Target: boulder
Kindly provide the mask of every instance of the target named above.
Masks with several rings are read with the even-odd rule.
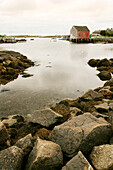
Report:
[[[81,100],[86,101],[90,101],[94,100],[95,101],[101,100],[105,97],[103,95],[95,91],[90,89],[91,90],[88,90],[85,94],[80,97]]]
[[[90,59],[88,62],[89,66],[94,67],[98,66],[97,65],[97,62],[100,60]]]
[[[97,63],[97,67],[103,66],[107,66],[107,68],[110,64],[110,61],[109,60],[105,58],[106,59],[99,60]]]
[[[22,149],[19,148],[15,146],[11,146],[13,147],[10,147],[4,150],[0,151],[0,170],[21,170],[22,168],[23,157],[23,153]]]
[[[113,85],[113,79],[112,77],[109,81],[105,82],[104,86],[108,86],[112,87]]]
[[[61,124],[63,125],[55,126],[55,127],[49,136],[49,139],[56,143],[60,145],[62,150],[66,156],[71,157],[73,157],[77,152],[82,142],[83,136],[83,131],[80,127],[76,127],[72,126],[72,128],[70,124],[70,126],[65,126],[65,124]],[[70,121],[74,119],[72,117],[72,119]]]
[[[104,170],[113,169],[113,145],[110,145],[106,144],[108,145],[95,146],[90,156],[90,159],[92,163],[95,168],[95,169],[100,170]]]
[[[8,132],[6,128],[2,122],[0,120],[0,150],[2,150],[5,146],[10,145],[10,135],[9,137]]]
[[[24,155],[30,154],[29,153],[31,150],[33,146],[32,141],[32,136],[33,135],[29,134],[28,135],[23,138],[22,138],[15,143],[15,147],[16,145],[17,147],[22,149],[24,153]]]
[[[88,161],[84,156],[80,150],[76,156],[75,156],[68,162],[67,163],[62,169],[63,170],[93,170],[92,166],[90,165]]]
[[[49,108],[46,108],[48,109],[34,111],[32,115],[30,116],[32,117],[28,117],[28,121],[35,123],[37,123],[45,127],[49,127],[54,125],[60,122],[63,117],[63,116],[55,112]]]
[[[55,126],[50,135],[49,134],[49,139],[54,142],[60,145],[62,149],[66,156],[71,157],[73,157],[79,149],[85,154],[88,154],[92,149],[95,145],[98,145],[107,143],[112,134],[112,129],[110,124],[102,118],[97,118],[92,115],[89,113],[85,113],[82,115],[77,116],[66,122],[58,126]]]
[[[109,80],[111,79],[111,75],[110,72],[106,71],[101,71],[98,75],[98,76],[102,81]]]
[[[43,169],[48,170],[57,170],[61,168],[63,163],[63,155],[61,149],[59,145],[54,143],[50,141],[42,140],[38,138],[33,149],[30,154],[28,158],[27,164],[26,166],[26,170],[34,170],[32,169],[45,170]]]
[[[99,94],[100,93],[106,97],[107,96],[112,96],[113,94],[113,92],[109,90],[111,89],[109,88],[110,89],[106,88],[101,88],[103,89],[99,90]],[[109,87],[111,86],[106,86]]]

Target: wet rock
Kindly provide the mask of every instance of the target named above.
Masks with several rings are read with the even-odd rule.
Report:
[[[22,73],[22,77],[25,78],[33,76],[33,74],[25,73],[26,72]]]
[[[4,149],[5,148],[9,145],[10,145],[10,137],[6,128],[2,122],[0,120],[0,150]]]
[[[105,66],[104,66],[97,67],[97,70],[100,71],[108,71],[109,69],[109,68]]]
[[[79,149],[84,153],[87,154],[92,150],[93,146],[106,143],[109,139],[112,133],[111,125],[102,118],[97,118],[92,115],[89,113],[84,113],[83,115],[77,116],[66,122],[58,126],[54,127],[49,137],[50,140],[60,145],[64,153],[69,157],[70,157],[74,156]]]
[[[83,114],[83,112],[79,109],[76,107],[70,107],[70,113],[71,115],[69,119],[71,119],[76,116]]]
[[[51,107],[52,110],[58,113],[63,116],[61,123],[62,122],[66,121],[70,116],[71,116],[68,102],[67,101],[68,100],[65,100],[66,102],[64,104],[62,100],[59,104],[55,104],[57,105]]]
[[[107,102],[104,102],[104,103],[97,105],[95,105],[96,110],[100,113],[105,113],[109,111],[109,106]]]
[[[51,132],[51,130],[48,130],[44,128],[42,128],[38,130],[33,138],[34,140],[38,137],[44,140],[47,140],[49,135]]]
[[[65,126],[65,124],[61,124],[63,125],[56,126],[51,133],[49,137],[49,139],[58,144],[62,147],[61,148],[65,154],[65,155],[69,157],[73,157],[76,153],[77,152],[79,147],[80,147],[83,137],[83,132],[81,128],[79,127],[69,126]]]
[[[103,87],[103,88],[99,90],[99,94],[100,92],[103,96],[107,97],[105,96],[112,96],[113,94],[112,90],[111,92],[110,90],[110,86],[107,86]]]
[[[101,117],[105,119],[106,120],[108,120],[109,116],[102,114],[101,114],[97,112],[92,112],[91,114],[97,118],[100,118]]]
[[[100,146],[95,146],[90,156],[90,159],[92,163],[97,170],[104,170],[113,169],[113,145],[102,145]]]
[[[94,67],[98,66],[97,65],[97,62],[100,60],[90,59],[88,62],[89,66]]]
[[[24,122],[24,118],[20,115],[10,115],[10,116],[2,118],[2,122],[6,127],[10,127],[15,125],[16,124],[20,122]]]
[[[22,149],[24,153],[24,155],[28,155],[26,154],[30,153],[31,150],[33,146],[32,141],[32,136],[33,135],[29,134],[28,135],[23,138],[22,138],[15,143],[15,147],[16,145],[17,147]]]
[[[17,52],[11,51],[0,51],[0,84],[4,84],[4,85],[8,83],[8,82],[13,80],[17,78],[19,74],[25,70],[27,68],[31,66],[34,66],[34,62],[33,62],[26,57]]]
[[[13,147],[10,147],[2,151],[0,151],[0,170],[21,170],[22,168],[23,157],[23,153],[22,149],[19,148],[15,146],[11,146]]]
[[[80,150],[76,156],[75,156],[68,162],[67,163],[62,169],[63,170],[85,170],[85,169],[89,170],[93,170],[92,166],[90,165],[88,161],[84,156]]]
[[[23,122],[25,123],[16,124],[11,128],[9,128],[8,132],[11,133],[12,139],[11,137],[12,142],[12,146],[14,144],[19,140],[29,134],[32,134],[33,137],[39,129],[43,127],[42,126],[38,124],[30,122]],[[14,132],[14,136],[13,134]]]
[[[91,101],[91,100],[95,101],[102,100],[102,98],[104,98],[102,94],[100,94],[97,92],[93,90],[88,90],[85,94],[80,97],[81,100],[86,101]]]
[[[107,71],[101,71],[98,75],[98,77],[103,81],[112,79],[111,78],[111,74]]]
[[[49,108],[46,108],[48,109],[34,111],[32,115],[30,116],[32,117],[28,117],[28,121],[35,123],[37,123],[43,126],[48,127],[52,126],[60,122],[63,117],[63,116],[55,112]]]
[[[109,109],[112,110],[113,110],[113,101],[110,101],[109,104]]]
[[[109,60],[105,58],[106,59],[99,60],[97,63],[97,67],[103,66],[107,66],[107,68],[110,64]]]
[[[112,87],[113,85],[113,78],[112,78],[104,84],[104,86],[108,86]]]
[[[38,138],[34,147],[28,158],[28,161],[26,166],[26,170],[36,169],[41,170],[45,169],[48,170],[54,170],[52,169],[56,170],[60,169],[63,163],[63,156],[60,146],[50,141],[42,140]]]

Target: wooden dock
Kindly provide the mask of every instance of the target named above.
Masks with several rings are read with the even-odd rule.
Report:
[[[91,38],[89,39],[74,39],[70,40],[71,42],[76,43],[113,43],[113,38]]]

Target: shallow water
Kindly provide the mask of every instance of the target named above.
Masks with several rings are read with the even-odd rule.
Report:
[[[33,41],[29,39],[24,43],[8,44],[1,44],[0,49],[5,50],[12,50],[17,51],[25,55],[30,59],[36,62],[37,66],[29,68],[26,72],[33,74],[35,76],[27,78],[23,78],[20,76],[15,80],[11,82],[4,86],[0,86],[0,90],[10,90],[0,94],[0,116],[11,114],[15,114],[20,113],[25,115],[32,112],[37,109],[41,109],[49,106],[56,103],[65,98],[75,98],[83,94],[83,92],[89,90],[87,89],[95,88],[104,84],[96,75],[98,73],[95,68],[89,67],[87,63],[89,59],[94,58],[108,58],[108,59],[113,57],[113,44],[73,44],[67,41],[63,41],[59,40],[56,42],[51,41],[51,39],[40,39],[38,38]]]

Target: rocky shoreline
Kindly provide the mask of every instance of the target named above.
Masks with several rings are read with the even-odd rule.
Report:
[[[110,80],[105,83],[103,87],[99,87],[93,90],[91,89],[76,99],[66,99],[61,101],[52,107],[41,110],[36,110],[31,114],[29,114],[25,117],[19,114],[15,115],[11,115],[6,117],[2,117],[0,121],[0,170],[37,170],[75,170],[84,169],[91,170],[95,169],[98,170],[102,170],[113,169],[113,78],[109,77]],[[26,77],[25,69],[29,67],[34,65],[34,63],[26,57],[17,52],[11,51],[0,51],[0,84],[6,84],[16,78],[21,74]],[[99,70],[107,69],[108,73],[112,74],[113,59],[107,60],[108,59],[98,60],[91,59],[88,63],[90,66],[95,67]]]
[[[0,84],[3,84],[4,85],[13,80],[17,78],[20,73],[21,75],[22,73],[23,77],[26,77],[31,75],[26,75],[24,72],[26,68],[33,66],[34,66],[34,62],[33,62],[27,58],[27,57],[23,55],[18,52],[10,51],[0,51]]]
[[[33,114],[29,114],[25,117],[18,115],[13,115],[6,117],[1,118],[0,125],[0,170],[6,169],[10,170],[11,169],[19,170],[24,169],[29,170],[33,169],[46,170],[58,170],[91,169],[89,170],[95,169],[100,170],[109,169],[113,169],[113,156],[112,152],[113,146],[113,85],[113,79],[111,79],[105,83],[103,87],[96,88],[95,90],[90,90],[83,95],[78,98],[74,100],[70,99],[66,99],[49,108],[42,110],[35,110]]]

